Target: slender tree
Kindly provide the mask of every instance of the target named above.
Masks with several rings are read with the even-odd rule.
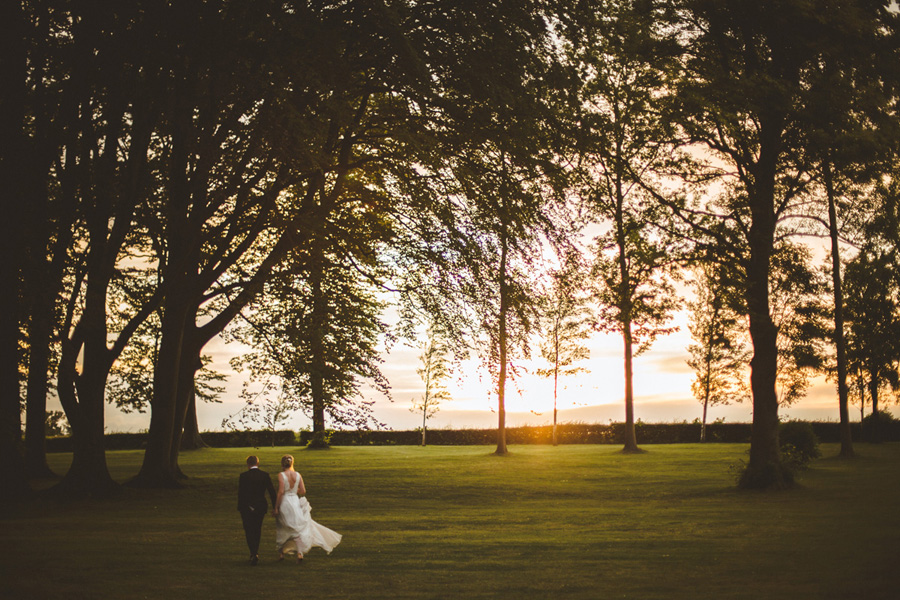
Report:
[[[893,261],[889,255],[867,247],[846,266],[845,284],[848,333],[848,364],[851,371],[857,373],[858,380],[864,379],[873,413],[879,413],[880,392],[886,388],[897,390],[900,386],[900,375],[898,371],[900,363],[900,308],[897,303],[896,286],[896,274]]]
[[[413,399],[410,411],[422,415],[422,446],[426,446],[427,421],[439,411],[441,402],[451,400],[451,396],[444,383],[450,377],[449,349],[441,333],[432,326],[428,330],[426,339],[422,347],[422,352],[419,356],[420,366],[416,371],[425,386],[422,396]]]
[[[579,160],[585,174],[579,192],[603,232],[597,238],[594,271],[600,308],[598,328],[622,335],[624,360],[625,452],[638,452],[634,422],[633,357],[648,349],[657,336],[673,331],[666,324],[678,302],[670,281],[678,254],[675,241],[665,230],[650,227],[664,220],[664,215],[645,188],[658,186],[654,176],[671,158],[669,122],[657,108],[656,96],[667,80],[671,49],[661,41],[661,21],[641,3],[610,2],[593,5],[584,13],[568,39],[568,53],[582,76],[579,97],[584,108],[581,117],[584,134],[579,149]]]
[[[742,338],[743,326],[740,316],[733,308],[731,298],[732,288],[723,280],[721,272],[711,263],[702,263],[694,269],[695,276],[692,282],[695,293],[695,299],[687,304],[690,314],[689,329],[693,342],[687,349],[690,355],[687,364],[696,373],[690,389],[703,406],[700,441],[705,443],[708,408],[712,406],[742,401],[746,394],[745,373],[749,359],[749,352]]]
[[[558,445],[558,394],[559,378],[589,371],[585,368],[576,364],[590,358],[590,349],[583,344],[591,336],[593,317],[587,305],[588,300],[584,269],[579,257],[574,251],[566,255],[565,263],[551,274],[551,286],[544,298],[541,315],[542,340],[540,344],[540,355],[550,366],[536,370],[538,376],[553,378],[553,418],[552,441],[554,446]]]

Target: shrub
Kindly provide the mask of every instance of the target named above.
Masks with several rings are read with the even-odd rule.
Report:
[[[882,410],[876,413],[871,413],[862,420],[863,439],[868,442],[875,443],[880,443],[892,439],[891,433],[895,430],[900,423],[888,410]]]
[[[329,449],[331,446],[331,442],[334,432],[331,430],[326,430],[313,433],[306,446],[309,449]]]
[[[782,423],[779,430],[779,436],[783,464],[792,471],[803,470],[810,461],[821,456],[821,452],[819,448],[819,441],[810,422],[794,420]]]

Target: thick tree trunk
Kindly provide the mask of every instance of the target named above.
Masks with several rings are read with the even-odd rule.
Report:
[[[104,497],[115,491],[119,487],[109,474],[105,456],[104,439],[104,395],[106,378],[100,370],[85,370],[79,376],[75,370],[77,350],[64,346],[58,374],[58,394],[69,421],[73,448],[73,463],[60,483],[52,488],[52,492],[60,497]]]
[[[24,179],[25,165],[23,124],[25,111],[26,53],[25,44],[26,22],[21,2],[5,2],[0,9],[0,90],[0,160],[0,179],[3,183],[2,204],[5,213],[0,221],[0,338],[0,482],[0,501],[16,501],[26,498],[30,491],[25,475],[21,446],[21,432],[19,382],[19,270],[22,265],[22,241],[19,237],[23,218]]]
[[[841,445],[840,456],[846,458],[854,456],[849,416],[849,395],[847,383],[847,371],[846,344],[844,334],[843,301],[836,207],[836,202],[830,163],[826,162],[825,167],[825,179],[829,216],[829,231],[831,243],[834,310],[834,342],[836,351],[837,383],[839,402],[840,434]]]
[[[775,224],[774,197],[775,166],[780,128],[769,125],[762,135],[761,157],[756,166],[756,188],[749,190],[752,222],[749,233],[750,256],[745,297],[749,315],[749,326],[753,349],[751,364],[751,387],[753,399],[753,415],[749,464],[741,478],[740,487],[753,489],[786,487],[792,484],[792,475],[783,467],[780,454],[778,404],[776,389],[777,361],[777,329],[771,318],[769,300],[769,283],[770,263],[774,245]]]
[[[877,374],[877,369],[870,370],[869,389],[872,407],[871,414],[876,415],[879,413],[879,380]]]
[[[104,452],[105,414],[105,388],[109,372],[115,357],[107,345],[107,292],[114,269],[114,264],[109,255],[119,246],[106,244],[106,224],[103,219],[95,219],[91,231],[92,246],[87,257],[88,271],[84,308],[77,332],[72,336],[78,338],[79,343],[65,342],[58,375],[59,395],[70,424],[73,446],[73,464],[62,480],[54,489],[57,493],[94,496],[107,494],[118,487],[109,474]],[[80,373],[75,369],[79,350],[82,356]]]
[[[159,488],[180,488],[179,478],[173,467],[173,443],[177,426],[183,426],[183,421],[178,421],[178,387],[187,310],[183,287],[172,285],[164,305],[159,352],[154,373],[154,386],[151,407],[151,418],[146,449],[141,469],[136,477],[129,484],[136,487]]]
[[[46,453],[46,409],[48,389],[48,376],[52,327],[50,321],[51,313],[45,309],[46,302],[38,299],[49,295],[37,293],[29,329],[29,338],[30,348],[26,400],[25,467],[29,477],[40,478],[56,476],[47,464]]]
[[[179,480],[188,478],[180,468],[179,461],[180,451],[184,446],[184,441],[189,431],[189,420],[192,415],[196,422],[195,395],[195,380],[197,371],[202,368],[202,362],[201,355],[203,346],[199,338],[195,325],[197,314],[196,306],[192,306],[186,317],[181,352],[181,363],[179,368],[176,393],[176,415],[170,457],[171,470]],[[197,430],[196,437],[200,437]],[[194,429],[198,428],[195,422]]]

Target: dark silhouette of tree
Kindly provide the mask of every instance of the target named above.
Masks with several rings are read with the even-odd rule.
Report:
[[[334,425],[363,429],[383,426],[371,415],[371,401],[364,398],[361,386],[365,383],[389,397],[389,385],[380,370],[379,342],[388,336],[387,326],[380,318],[385,305],[377,297],[372,277],[377,265],[369,263],[376,254],[368,244],[378,241],[364,221],[345,216],[327,228],[328,232],[312,240],[309,247],[293,253],[284,267],[268,281],[262,294],[244,310],[242,323],[228,332],[228,337],[242,341],[254,349],[232,361],[236,368],[250,371],[253,380],[279,382],[270,386],[281,395],[280,403],[288,412],[303,411],[312,418],[313,435],[309,448],[326,447],[326,417]]]
[[[683,45],[682,69],[671,95],[673,102],[672,120],[682,128],[688,141],[709,152],[706,175],[725,174],[734,190],[717,209],[712,203],[702,209],[710,219],[732,220],[746,241],[747,261],[745,299],[754,354],[751,364],[751,386],[753,397],[753,429],[750,461],[741,481],[741,487],[757,488],[784,487],[793,480],[781,464],[778,440],[777,355],[777,329],[772,319],[769,290],[772,256],[777,238],[785,229],[782,218],[794,211],[792,205],[808,186],[813,163],[804,137],[814,126],[805,108],[819,91],[813,89],[818,67],[828,56],[840,54],[847,44],[856,44],[859,38],[842,29],[847,14],[853,14],[854,22],[866,24],[866,34],[874,43],[888,34],[880,25],[885,13],[884,4],[849,1],[820,10],[804,2],[734,2],[723,4],[686,0],[670,3],[673,36]]]
[[[672,49],[663,39],[660,29],[662,21],[642,3],[622,2],[600,2],[583,12],[567,40],[569,57],[581,75],[580,88],[582,134],[577,159],[584,176],[577,189],[593,218],[604,230],[595,240],[596,255],[594,273],[597,284],[597,299],[600,305],[598,328],[622,335],[624,350],[625,452],[639,452],[634,425],[633,357],[648,349],[656,337],[674,330],[666,324],[678,303],[671,284],[678,255],[675,239],[664,229],[651,226],[665,220],[665,215],[646,188],[660,185],[654,176],[671,160],[671,127],[655,99],[666,84]]]
[[[857,378],[865,381],[873,413],[879,412],[880,392],[887,387],[895,391],[900,388],[900,342],[900,310],[898,306],[896,290],[897,275],[893,257],[874,248],[865,248],[845,268],[846,313],[848,330],[848,364],[850,371],[857,374]]]

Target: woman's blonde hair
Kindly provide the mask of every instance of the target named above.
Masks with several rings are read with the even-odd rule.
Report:
[[[281,460],[281,465],[283,469],[291,468],[294,460],[292,455],[284,455]]]

